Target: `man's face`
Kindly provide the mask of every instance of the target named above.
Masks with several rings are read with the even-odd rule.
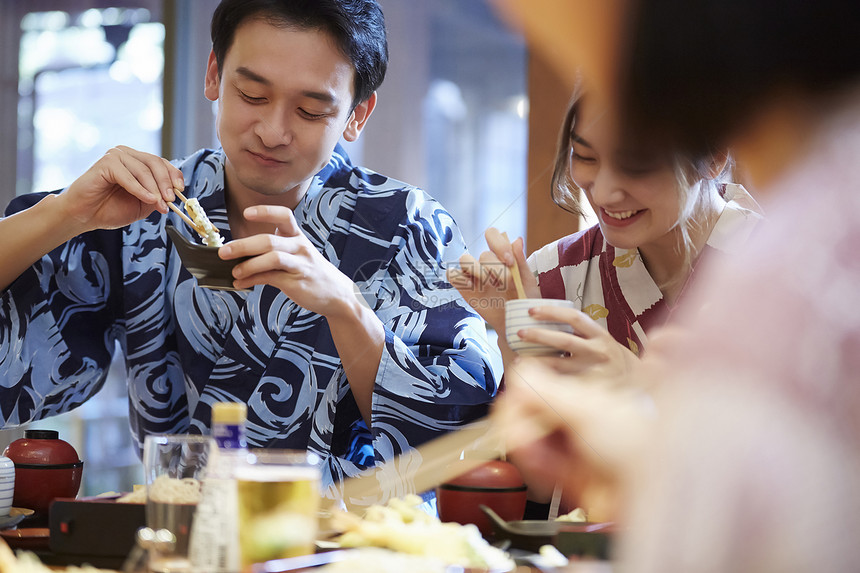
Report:
[[[339,51],[329,36],[323,32],[273,26],[260,19],[251,19],[238,26],[233,43],[226,53],[220,78],[214,56],[210,55],[205,88],[206,98],[219,101],[217,123],[218,135],[227,157],[226,168],[227,185],[231,193],[244,195],[253,202],[264,202],[286,194],[297,199],[305,192],[313,175],[325,166],[341,135],[350,140],[356,139],[368,114],[366,101],[351,112],[354,71],[350,61]]]

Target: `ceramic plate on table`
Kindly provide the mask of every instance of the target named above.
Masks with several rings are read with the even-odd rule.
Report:
[[[23,549],[32,551],[45,550],[49,549],[50,535],[50,530],[47,528],[24,528],[20,529],[9,529],[0,531],[0,535],[12,549]]]
[[[349,565],[343,570],[366,572],[405,570],[404,565],[418,569],[434,570],[439,564],[435,557],[405,554],[385,549],[373,547],[364,547],[338,550],[298,557],[274,560],[253,565],[250,569],[251,573],[312,573],[315,568],[342,561]],[[446,572],[471,573],[511,573],[513,569],[498,570],[494,569],[478,569],[453,565],[446,567]],[[426,563],[426,567],[421,566]]]
[[[167,225],[165,230],[176,248],[184,267],[196,278],[199,285],[204,288],[227,290],[238,290],[233,287],[233,280],[232,271],[235,266],[249,257],[229,260],[224,260],[218,257],[218,247],[211,247],[191,241],[185,237],[172,225]]]
[[[30,509],[12,507],[9,514],[5,516],[0,516],[0,529],[6,529],[15,526],[27,517],[34,514],[34,510]]]

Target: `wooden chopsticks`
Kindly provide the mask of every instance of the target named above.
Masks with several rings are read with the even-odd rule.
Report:
[[[177,207],[172,203],[167,202],[168,208],[170,208],[176,213],[190,226],[199,234],[204,232],[186,215]]]
[[[191,219],[184,213],[174,204],[168,201],[167,205],[176,213],[190,226],[199,234],[204,235],[205,231],[195,224],[193,220]],[[187,199],[180,191],[175,189],[174,192],[177,197],[185,204],[187,203]]]
[[[405,452],[393,459],[342,482],[336,488],[335,500],[326,500],[326,505],[336,505],[342,502],[346,509],[359,513],[369,505],[383,503],[392,497],[400,497],[408,493],[420,493],[431,489],[487,461],[500,457],[505,450],[523,447],[550,434],[556,427],[551,423],[540,423],[528,422],[528,429],[521,432],[505,428],[491,417],[487,416],[458,429]]]
[[[526,296],[522,282],[522,279],[520,274],[518,265],[515,260],[513,269],[511,269],[511,272],[515,286],[517,292],[518,298],[522,299],[526,298]],[[506,232],[502,234],[503,238],[509,243],[510,243]]]
[[[462,428],[430,441],[415,449],[406,451],[395,459],[342,482],[341,487],[342,500],[347,509],[355,510],[386,501],[387,496],[396,497],[409,493],[419,493],[430,489],[470,469],[498,456],[502,438],[501,428],[492,424],[488,418],[483,418]],[[464,459],[460,459],[464,450],[470,453]]]

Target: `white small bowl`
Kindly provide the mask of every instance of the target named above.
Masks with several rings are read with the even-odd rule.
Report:
[[[515,352],[522,355],[540,356],[559,355],[560,351],[556,348],[521,340],[517,333],[522,328],[540,328],[573,334],[573,329],[570,324],[563,322],[537,320],[529,315],[529,310],[534,307],[545,306],[551,306],[574,309],[575,305],[572,301],[560,299],[548,299],[533,298],[510,300],[506,302],[505,315],[505,334],[508,345]]]
[[[0,456],[0,517],[4,517],[9,515],[11,509],[14,491],[15,479],[15,466],[11,459],[4,456]]]

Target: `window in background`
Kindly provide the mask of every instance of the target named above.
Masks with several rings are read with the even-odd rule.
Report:
[[[17,192],[48,191],[67,186],[112,147],[121,144],[156,154],[161,153],[163,50],[165,28],[162,23],[153,21],[151,12],[144,8],[102,8],[73,13],[58,11],[29,13],[22,18],[19,63],[19,87]],[[131,439],[128,422],[128,399],[123,368],[116,360],[103,387],[97,395],[75,411],[43,421],[31,423],[30,427],[57,429],[76,449],[85,462],[81,495],[92,495],[106,491],[127,489],[142,480],[142,469]]]
[[[445,206],[458,222],[469,250],[477,254],[487,248],[483,237],[486,227],[495,226],[513,238],[524,235],[526,216],[526,181],[528,134],[527,51],[523,38],[509,29],[499,18],[489,0],[435,0],[431,2],[406,2],[402,0],[381,0],[389,36],[390,64],[376,110],[359,142],[361,149],[348,148],[352,158],[372,169],[422,187]]]
[[[448,1],[433,3],[430,40],[430,81],[423,102],[428,188],[457,219],[469,249],[476,253],[487,249],[482,235],[487,227],[495,226],[513,238],[525,235],[526,207],[526,176],[528,137],[527,54],[524,41],[502,23],[486,0]]]
[[[163,53],[164,27],[160,22],[150,22],[150,12],[145,9],[108,8],[90,10],[74,15],[62,11],[29,13],[21,20],[22,34],[19,60],[18,193],[56,189],[66,186],[114,145],[123,144],[156,154],[161,151]]]

